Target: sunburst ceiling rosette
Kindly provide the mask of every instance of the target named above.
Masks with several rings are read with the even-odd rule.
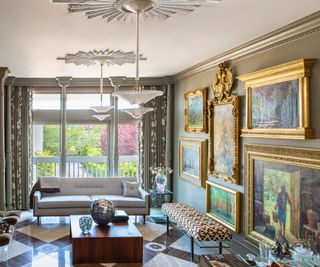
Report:
[[[166,19],[176,14],[185,14],[193,11],[203,5],[212,5],[221,2],[221,0],[53,0],[54,3],[65,3],[69,6],[68,10],[70,13],[85,12],[85,14],[89,19],[99,17],[105,19],[109,22],[115,21],[130,22],[134,20],[137,9],[142,15],[142,20],[144,21],[156,18],[159,19]]]

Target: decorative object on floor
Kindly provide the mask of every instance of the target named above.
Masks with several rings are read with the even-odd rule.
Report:
[[[156,166],[150,167],[151,174],[155,174],[154,185],[155,189],[160,193],[164,193],[166,189],[167,183],[167,175],[172,173],[173,171],[172,169],[166,166],[159,165],[161,166],[157,167],[154,167]]]
[[[79,225],[81,230],[84,235],[88,235],[89,234],[92,227],[92,218],[89,216],[83,216],[79,218]]]
[[[238,77],[240,80],[245,82],[246,92],[246,124],[244,129],[242,129],[242,137],[249,137],[280,138],[287,139],[307,139],[314,138],[314,131],[311,126],[310,115],[310,108],[309,89],[311,73],[311,68],[315,61],[314,59],[300,59],[288,63],[261,70]]]
[[[203,5],[213,5],[221,2],[221,0],[173,0],[168,2],[160,0],[106,0],[102,1],[98,0],[85,1],[81,0],[53,0],[53,3],[66,3],[70,6],[68,9],[69,13],[85,12],[86,16],[90,19],[98,17],[101,17],[105,19],[109,22],[115,21],[128,22],[132,21],[137,10],[143,14],[143,19],[148,20],[156,18],[159,19],[166,19],[176,14],[185,14],[193,11]]]
[[[320,222],[318,216],[314,216],[312,220],[308,219],[308,210],[312,210],[314,214],[320,214],[320,208],[317,201],[320,188],[320,150],[301,148],[247,144],[245,147],[245,168],[246,186],[245,190],[246,194],[246,205],[248,212],[246,219],[246,226],[245,233],[249,240],[256,243],[263,241],[272,244],[276,241],[285,242],[293,244],[301,240],[305,246],[309,247],[316,252],[320,252],[319,229]]]
[[[179,177],[184,180],[204,188],[206,187],[207,171],[207,139],[185,138],[179,138]]]
[[[114,216],[112,218],[112,222],[127,222],[129,219],[129,217],[127,213],[123,210],[117,210],[116,208]]]
[[[205,89],[200,89],[193,91],[185,93],[184,98],[185,96],[185,131],[189,133],[191,132],[200,133],[208,133],[207,112],[207,108],[208,88],[203,88]]]
[[[169,223],[171,222],[191,238],[191,247],[192,261],[194,258],[194,240],[203,241],[215,241],[220,242],[218,246],[215,245],[209,248],[219,248],[219,254],[222,254],[222,250],[224,247],[222,243],[223,242],[232,240],[232,235],[231,231],[215,221],[199,212],[198,210],[186,204],[176,203],[167,203],[162,205],[161,210],[163,214],[167,217],[167,235],[169,235]],[[201,249],[201,244],[197,243]],[[204,247],[208,248],[208,244]]]
[[[207,188],[206,207],[207,215],[211,217],[225,226],[236,232],[240,232],[240,193],[236,191],[226,187],[207,181]]]
[[[105,199],[100,199],[98,200],[94,200],[91,205],[91,209],[90,210],[93,221],[98,224],[102,226],[106,226],[107,225],[111,222],[115,212],[114,204],[110,201]]]
[[[233,79],[231,69],[227,68],[225,63],[219,64],[219,69],[216,73],[216,80],[212,86],[211,86],[214,96],[213,100],[209,101],[209,127],[210,137],[209,164],[208,171],[211,176],[218,178],[237,184],[239,183],[239,135],[240,113],[240,97],[238,96],[231,95],[231,88],[233,83]]]
[[[135,63],[136,55],[132,52],[124,52],[119,50],[115,51],[107,49],[105,50],[93,50],[88,52],[80,51],[74,54],[66,54],[65,57],[58,57],[57,60],[64,60],[66,64],[71,63],[76,65],[80,65],[91,66],[100,65],[100,105],[96,106],[90,107],[93,111],[98,113],[92,116],[102,121],[111,115],[105,114],[114,107],[110,105],[103,105],[103,69],[104,65],[110,66],[111,65],[122,65],[127,63],[131,63],[131,64]],[[138,57],[145,60],[140,54]]]

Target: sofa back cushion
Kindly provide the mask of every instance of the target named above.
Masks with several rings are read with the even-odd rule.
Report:
[[[123,195],[123,189],[122,182],[129,181],[131,182],[136,181],[136,178],[128,177],[119,177],[97,178],[66,178],[46,177],[46,179],[53,179],[56,181],[50,181],[56,184],[59,184],[60,192],[56,193],[43,193],[43,196],[62,195],[119,195]]]

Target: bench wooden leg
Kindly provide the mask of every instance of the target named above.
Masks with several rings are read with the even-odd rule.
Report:
[[[40,223],[40,216],[37,216],[37,224],[39,227]]]
[[[189,238],[191,239],[191,253],[192,261],[194,261],[194,238],[193,237]]]
[[[166,216],[167,230],[166,234],[167,232],[167,236],[169,236],[169,222],[170,224],[169,220],[169,216]]]
[[[222,243],[223,242],[219,241],[219,254],[222,254]]]

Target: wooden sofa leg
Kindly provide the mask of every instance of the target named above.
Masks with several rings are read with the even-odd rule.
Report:
[[[143,215],[143,224],[145,224],[146,220],[146,215]]]
[[[194,260],[194,238],[193,237],[189,238],[191,239],[191,251],[192,263]]]
[[[169,216],[166,216],[166,222],[167,230],[166,233],[168,237],[169,235]]]
[[[37,224],[39,227],[40,223],[40,216],[37,216]]]
[[[219,254],[222,254],[222,242],[220,240],[219,245]]]

